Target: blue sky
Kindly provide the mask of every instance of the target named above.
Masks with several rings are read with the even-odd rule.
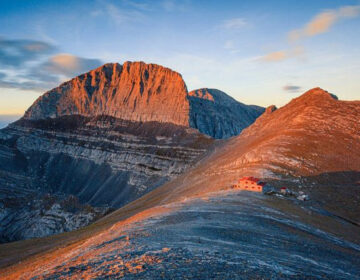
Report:
[[[168,0],[138,1],[134,0],[40,1],[1,0],[0,5],[0,109],[0,114],[21,114],[43,92],[74,76],[107,62],[142,61],[161,64],[181,73],[190,90],[202,87],[211,87],[223,90],[241,102],[267,106],[273,104],[280,106],[312,87],[319,86],[347,100],[360,99],[360,35],[360,1],[260,1],[234,1]]]

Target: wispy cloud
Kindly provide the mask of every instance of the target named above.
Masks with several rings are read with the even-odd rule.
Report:
[[[52,73],[57,74],[63,75],[66,77],[72,77],[79,74],[95,68],[100,66],[103,63],[97,59],[90,59],[76,56],[69,54],[58,54],[49,58],[47,62],[41,66]]]
[[[260,59],[267,62],[269,62],[280,61],[286,59],[288,57],[288,53],[287,55],[286,51],[278,51],[267,54]]]
[[[178,11],[182,12],[186,10],[189,4],[189,1],[187,0],[181,0],[183,1],[175,0],[163,0],[161,3],[162,8],[166,11],[169,12],[173,12]]]
[[[260,61],[271,62],[276,62],[285,60],[291,58],[299,57],[303,57],[304,53],[305,53],[304,49],[302,46],[298,46],[288,50],[284,50],[272,52],[260,57]]]
[[[128,6],[131,7],[135,8],[140,10],[147,11],[151,10],[151,6],[147,3],[143,1],[127,0],[122,0],[123,3]]]
[[[84,72],[88,71],[101,65],[101,61],[97,59],[90,59],[76,56],[69,54],[55,54],[56,47],[48,43],[40,41],[24,40],[16,40],[0,39],[0,87],[5,88],[16,88],[26,90],[45,90],[58,85],[62,81],[73,77]]]
[[[334,10],[330,10],[324,11],[314,16],[309,22],[305,24],[302,28],[293,30],[288,33],[289,42],[293,43],[298,42],[302,39],[306,37],[312,37],[329,31],[332,26],[338,21],[342,19],[358,17],[360,14],[360,5],[355,6],[344,6]],[[296,57],[300,57],[304,55],[304,48],[300,45],[293,47],[292,45],[289,50],[285,50],[272,52],[263,56],[260,60],[268,62],[273,62],[282,61],[291,58]]]
[[[283,90],[287,92],[295,93],[300,91],[301,89],[301,87],[300,86],[292,85],[287,85],[283,87]]]
[[[126,23],[140,21],[144,19],[145,15],[141,11],[134,9],[127,9],[121,8],[113,4],[109,3],[104,6],[105,11],[116,24],[124,24]]]
[[[360,15],[360,5],[355,6],[345,6],[335,10],[330,10],[322,12],[318,14],[303,27],[302,28],[290,31],[288,35],[290,41],[296,41],[300,39],[305,37],[309,37],[324,33],[329,31],[332,26],[338,21],[342,19],[348,18],[352,18],[356,17]]]
[[[233,50],[235,47],[235,45],[233,41],[231,40],[227,40],[224,45],[224,48],[228,50]]]
[[[45,42],[38,41],[32,40],[12,40],[0,38],[0,65],[1,69],[8,67],[17,67],[22,64],[35,60],[39,59],[39,57],[46,55],[55,50],[55,47]]]
[[[224,21],[223,22],[221,25],[222,28],[230,30],[235,30],[243,28],[247,24],[245,20],[246,19],[240,18],[231,18],[233,19],[228,19]]]

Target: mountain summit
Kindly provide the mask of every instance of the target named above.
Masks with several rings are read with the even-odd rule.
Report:
[[[146,64],[142,62],[126,62],[122,65],[115,63],[109,63],[87,73],[81,75],[49,91],[39,98],[27,111],[24,117],[28,119],[37,119],[54,118],[66,115],[77,115],[90,116],[107,115],[126,120],[167,122],[186,126],[188,122],[189,105],[186,99],[187,91],[186,86],[180,74],[169,69],[155,64]]]
[[[72,115],[80,115],[88,117],[104,115],[130,121],[170,123],[183,126],[192,127],[215,138],[227,138],[239,134],[245,128],[255,121],[255,119],[263,113],[264,109],[257,106],[248,106],[238,102],[221,91],[213,89],[201,89],[188,93],[186,85],[180,74],[167,68],[154,64],[147,64],[143,62],[126,62],[122,65],[115,63],[110,63],[74,78],[47,92],[42,96],[25,112],[24,119],[37,120]]]

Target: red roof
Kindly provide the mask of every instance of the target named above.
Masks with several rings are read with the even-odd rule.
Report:
[[[260,182],[260,179],[253,177],[249,176],[251,177],[244,177],[239,180],[240,181],[245,181],[246,180],[251,181],[257,183],[259,180]]]

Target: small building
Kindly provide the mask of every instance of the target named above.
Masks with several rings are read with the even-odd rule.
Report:
[[[261,192],[263,191],[263,187],[267,184],[266,183],[257,178],[253,177],[242,177],[244,178],[240,178],[237,183],[233,185],[233,188],[243,190],[255,192]]]
[[[284,195],[288,194],[288,191],[286,187],[281,187],[280,192],[280,193]]]

